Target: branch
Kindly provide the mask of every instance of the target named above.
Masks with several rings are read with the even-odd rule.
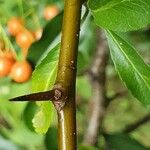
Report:
[[[150,114],[149,114],[145,116],[140,120],[139,120],[136,122],[127,126],[124,130],[123,132],[125,133],[129,133],[135,130],[142,125],[149,121],[150,121]]]
[[[64,14],[63,19],[63,25],[61,42],[61,46],[59,59],[57,76],[55,86],[55,88],[61,89],[65,96],[60,102],[59,104],[55,102],[53,102],[58,114],[58,149],[61,150],[75,150],[77,149],[76,140],[76,113],[75,94],[76,72],[77,59],[78,51],[79,36],[81,12],[82,0],[65,0]]]
[[[0,116],[0,128],[2,126],[8,129],[11,129],[11,127],[9,123],[7,122],[3,116]]]
[[[92,106],[92,110],[89,108],[91,114],[89,120],[87,130],[86,130],[83,143],[89,145],[95,145],[97,142],[99,134],[99,129],[102,124],[103,117],[105,113],[105,102],[106,98],[105,87],[106,75],[105,70],[106,72],[107,58],[107,45],[106,40],[104,37],[104,36],[100,30],[98,30],[97,33],[97,47],[95,57],[94,57],[92,66],[89,72],[89,78],[90,78],[93,91],[92,93],[92,97],[90,101]]]

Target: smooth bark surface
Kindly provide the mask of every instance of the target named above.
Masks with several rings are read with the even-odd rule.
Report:
[[[75,94],[75,90],[76,72],[77,56],[78,52],[78,48],[79,34],[80,24],[81,10],[82,0],[65,0],[65,4],[63,22],[62,37],[60,54],[59,58],[58,71],[55,87],[62,90],[64,94],[62,99],[58,102],[54,102],[55,108],[57,109],[58,119],[58,149],[61,150],[75,150],[77,149],[76,142],[76,115]]]

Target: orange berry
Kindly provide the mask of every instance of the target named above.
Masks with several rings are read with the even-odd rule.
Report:
[[[28,49],[31,45],[33,43],[34,39],[31,33],[27,30],[23,30],[18,34],[17,34],[16,38],[16,42],[18,45],[19,46],[23,49]]]
[[[15,36],[22,30],[23,26],[23,22],[20,18],[14,17],[9,20],[7,25],[8,31],[10,34],[10,35]]]
[[[0,42],[0,50],[3,50],[5,47],[5,45],[3,41],[1,39]]]
[[[27,57],[28,53],[28,49],[22,49],[22,53],[25,59]]]
[[[14,63],[14,61],[13,60],[6,57],[0,57],[0,77],[3,77],[8,75],[9,74]]]
[[[12,61],[16,61],[15,60],[13,53],[10,51],[8,51],[4,53],[4,56],[7,58],[11,59]]]
[[[43,30],[44,29],[39,28],[41,29],[36,30],[38,31],[33,32],[33,37],[34,35],[35,40],[40,40],[42,36]]]
[[[53,5],[45,7],[44,12],[44,17],[46,20],[50,20],[56,16],[59,12],[59,8],[55,5]]]
[[[29,62],[27,61],[24,61],[20,62],[16,62],[13,66],[11,70],[10,77],[15,81],[19,83],[21,83],[25,82],[30,79],[32,72],[32,68]]]

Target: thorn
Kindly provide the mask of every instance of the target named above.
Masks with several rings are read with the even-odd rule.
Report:
[[[55,90],[51,90],[51,91],[42,92],[36,93],[31,94],[18,97],[10,99],[8,100],[11,101],[51,101],[51,99],[54,99],[55,94]]]

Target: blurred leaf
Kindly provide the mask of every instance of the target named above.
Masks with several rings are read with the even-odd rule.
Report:
[[[33,73],[32,80],[32,84],[33,92],[38,92],[52,89],[53,86],[55,81],[57,71],[57,67],[59,52],[59,44],[51,50],[48,54],[35,69],[35,70]],[[37,102],[37,103],[39,106],[39,110],[35,116],[33,120],[33,124],[35,128],[36,132],[41,133],[46,133],[50,125],[50,122],[52,118],[53,114],[53,107],[52,103],[48,101],[49,102]]]
[[[112,149],[118,150],[122,149],[120,150],[150,150],[150,149],[145,147],[142,145],[137,141],[131,138],[127,135],[119,134],[115,134],[117,135],[106,135],[106,140],[108,144],[109,149],[113,150]]]
[[[150,23],[150,4],[149,0],[106,0],[89,0],[88,5],[90,8],[93,16],[97,25],[102,27],[108,29],[116,31],[127,31],[136,30],[141,28],[144,27]]]
[[[19,148],[17,148],[17,146],[8,140],[4,139],[0,136],[0,150],[19,150]]]
[[[78,77],[77,80],[77,92],[79,95],[80,96],[85,99],[88,100],[89,100],[92,94],[91,93],[92,90],[91,87],[90,83],[87,77],[88,76],[80,76],[82,77]]]
[[[141,101],[142,103],[147,105],[150,104],[150,68],[143,60],[137,52],[132,46],[119,36],[115,33],[111,31],[107,31],[107,36],[111,54],[112,59],[119,74],[122,80],[123,80],[127,87],[137,99]]]
[[[12,82],[10,88],[11,86],[11,92],[10,90],[11,94],[10,92],[10,98],[11,98],[23,95],[27,94],[31,92],[31,81],[27,81],[29,82],[21,83]]]
[[[89,146],[79,145],[79,150],[98,150],[98,149],[92,146]]]
[[[25,150],[30,149],[28,150],[36,149],[38,147],[43,146],[43,142],[42,144],[43,139],[43,135],[39,135],[34,132],[32,132],[26,128],[26,126],[22,123],[24,122],[20,122],[20,123],[17,128],[13,128],[13,130],[10,130],[6,133],[9,133],[8,138],[9,136],[9,139],[18,145],[22,146],[22,148],[23,146]],[[18,149],[21,150],[21,148]]]
[[[19,16],[18,1],[19,0],[1,0],[0,7],[1,8],[0,11],[0,22],[3,24],[5,24],[9,17],[10,18],[12,16],[17,16],[17,13]]]
[[[0,78],[0,100],[4,99],[8,99],[10,96],[11,87],[10,89],[11,83],[11,79],[6,77],[7,78]]]
[[[89,63],[91,59],[91,55],[92,55],[94,50],[95,50],[96,45],[95,30],[95,25],[93,24],[91,16],[89,15],[86,19],[81,28],[80,37],[79,49],[78,58],[78,74],[82,73],[85,69],[86,70],[89,65]]]
[[[54,127],[50,127],[47,133],[46,134],[45,139],[45,143],[47,150],[58,150],[57,135],[57,129]]]
[[[8,99],[22,95],[24,95],[30,93],[31,86],[30,81],[24,83],[20,83],[12,82],[11,79],[6,77],[7,78],[4,78],[0,79],[0,99]]]
[[[29,102],[25,108],[23,115],[24,119],[24,121],[27,127],[32,131],[34,131],[32,120],[37,110],[37,106],[38,107],[35,102]]]
[[[28,58],[33,64],[37,64],[36,63],[40,58],[45,51],[46,51],[49,46],[53,41],[59,34],[61,30],[62,18],[62,13],[60,13],[60,14],[50,21],[46,26],[43,31],[43,35],[41,39],[38,41],[32,44],[32,45],[29,50],[28,57]]]

